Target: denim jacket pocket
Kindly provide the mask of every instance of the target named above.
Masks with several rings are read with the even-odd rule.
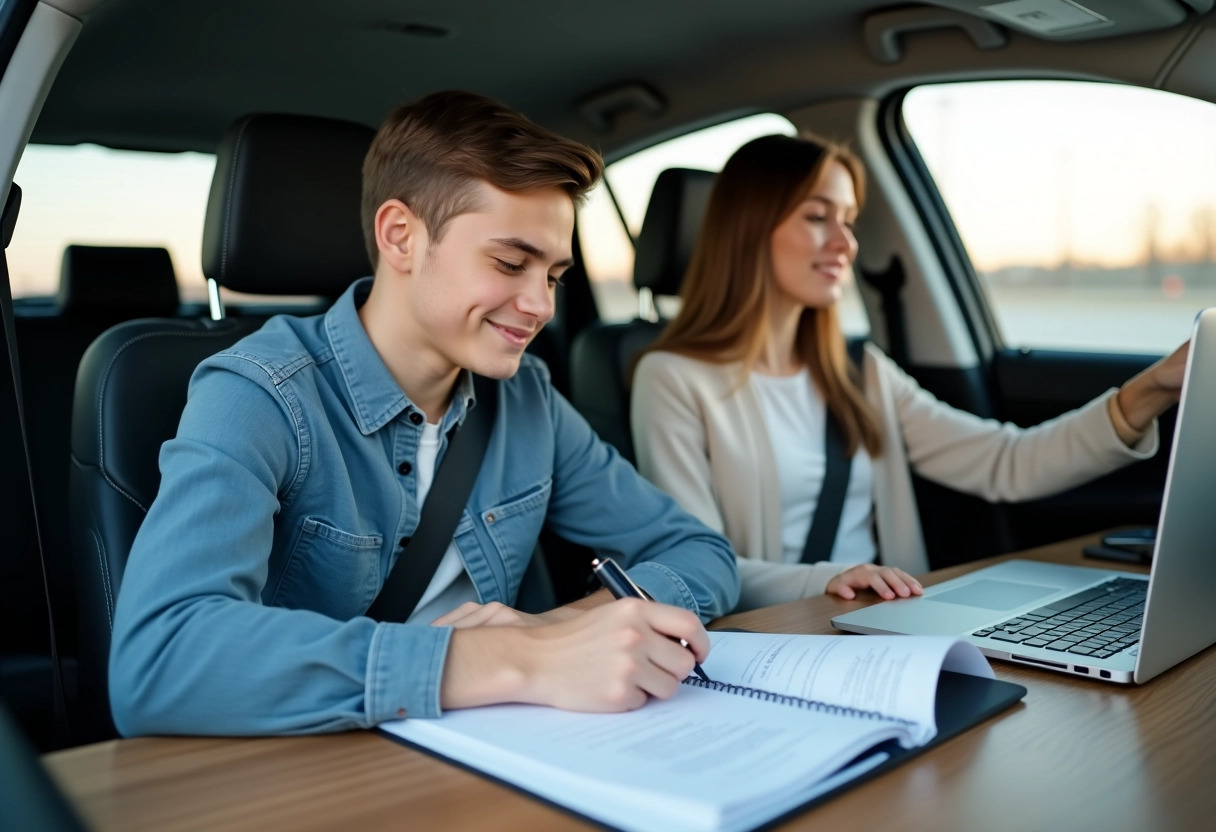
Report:
[[[503,564],[508,583],[508,597],[514,597],[527,564],[533,552],[547,513],[547,509],[552,487],[552,479],[546,480],[501,503],[481,511],[479,519],[488,533]]]
[[[365,613],[379,588],[380,562],[383,539],[381,535],[359,535],[346,532],[314,517],[305,517],[271,605],[311,610],[341,620],[346,620]]]

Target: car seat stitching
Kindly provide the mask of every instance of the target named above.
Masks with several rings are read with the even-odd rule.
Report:
[[[114,601],[112,589],[112,584],[108,567],[108,562],[105,556],[105,549],[104,544],[94,528],[90,528],[97,551],[106,599],[106,607],[107,619],[110,631],[113,632],[113,615]]]

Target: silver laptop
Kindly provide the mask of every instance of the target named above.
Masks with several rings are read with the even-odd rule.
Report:
[[[1143,683],[1216,642],[1216,604],[1212,600],[1216,575],[1216,307],[1203,310],[1196,319],[1177,419],[1150,576],[1014,559],[926,589],[923,597],[885,602],[833,618],[831,623],[841,630],[871,634],[948,634],[964,636],[990,657],[1120,683]]]

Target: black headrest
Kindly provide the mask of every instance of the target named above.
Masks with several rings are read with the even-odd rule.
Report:
[[[158,247],[134,247],[69,245],[65,249],[62,261],[58,298],[59,307],[66,313],[82,312],[95,313],[115,312],[131,317],[144,317],[175,314],[180,299],[174,269],[168,250]]]
[[[663,171],[656,180],[636,245],[634,283],[637,288],[647,288],[657,295],[677,295],[692,254],[708,204],[715,176],[712,172],[690,169],[672,168]]]
[[[231,127],[218,148],[216,167],[208,202],[202,246],[203,275],[232,290],[254,294],[339,296],[354,279],[372,273],[361,232],[360,211],[362,164],[375,132],[364,125],[306,116],[254,114],[240,119]]]

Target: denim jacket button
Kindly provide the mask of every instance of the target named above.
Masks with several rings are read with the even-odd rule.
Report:
[[[397,716],[402,718],[406,717],[407,713],[406,708],[399,708],[396,713]]]
[[[495,521],[495,515],[492,513],[486,513],[485,519],[488,524],[493,524]]]
[[[403,476],[407,476],[411,473],[412,469],[411,463],[404,461],[399,464],[398,469],[399,473]]]
[[[416,411],[411,411],[407,417],[410,422],[414,425],[419,425],[425,420],[422,414]]]

